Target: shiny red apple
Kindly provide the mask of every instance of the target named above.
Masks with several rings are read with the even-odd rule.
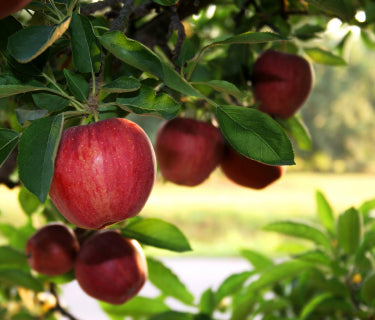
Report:
[[[73,231],[64,224],[55,222],[57,223],[49,223],[38,230],[28,239],[25,251],[28,263],[32,269],[42,274],[52,276],[61,275],[71,270],[73,267],[76,256],[79,249],[79,243]]]
[[[12,14],[13,14],[27,6],[31,1],[32,0],[0,0],[0,19],[2,19]]]
[[[222,136],[218,128],[207,122],[199,121],[194,119],[177,117],[162,124],[157,133],[155,144],[155,149],[158,165],[162,175],[165,179],[179,185],[191,186],[195,186],[200,184],[207,179],[218,165],[223,155],[224,143]]]
[[[145,132],[135,123],[126,119],[112,118],[87,125],[68,128],[63,133],[56,157],[53,177],[49,193],[51,200],[66,219],[80,228],[91,229],[101,229],[107,226],[137,215],[144,206],[151,192],[155,178],[155,157],[152,145]]]
[[[312,89],[313,81],[313,71],[311,65],[302,57],[297,55],[280,52],[273,50],[267,50],[258,58],[254,64],[253,71],[253,86],[255,99],[259,104],[259,109],[264,112],[270,115],[286,119],[294,115],[300,109],[307,99]]]
[[[124,238],[116,230],[104,230],[97,233],[83,243],[79,253],[74,267],[76,280],[84,292],[93,298],[113,304],[121,304],[133,298],[142,288],[147,278],[147,263],[142,249],[137,241]]]
[[[275,166],[264,164],[246,157],[240,154],[230,147],[227,147],[224,157],[220,164],[220,168],[227,178],[239,185],[254,189],[263,189],[282,177],[285,168],[281,166]]]

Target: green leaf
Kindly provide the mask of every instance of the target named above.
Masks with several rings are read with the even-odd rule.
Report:
[[[23,186],[20,190],[18,197],[19,202],[21,206],[21,207],[26,214],[30,216],[33,213],[39,208],[40,204],[40,203],[37,197],[24,187]]]
[[[192,85],[201,85],[208,86],[219,92],[221,92],[229,94],[235,96],[241,95],[241,91],[233,84],[227,81],[221,80],[210,80],[212,81],[204,82],[192,82]]]
[[[28,84],[5,84],[7,85],[0,84],[0,98],[2,98],[16,95],[29,92],[36,91],[54,91],[44,87],[39,87],[34,85]]]
[[[343,213],[339,215],[337,225],[337,233],[338,243],[341,248],[348,254],[353,254],[358,247],[361,240],[362,234],[362,217],[359,213],[355,208],[350,208]]]
[[[30,313],[24,312],[20,312],[18,313],[13,316],[12,316],[11,320],[35,320],[35,316],[31,315]],[[49,319],[47,320],[51,320],[53,319]]]
[[[114,305],[102,302],[99,303],[101,307],[107,314],[112,315],[117,315],[122,316],[122,320],[124,317],[124,315],[131,316],[148,316],[165,312],[171,309],[164,303],[164,302],[158,299],[139,296],[137,296],[121,305]]]
[[[32,93],[32,98],[35,104],[38,108],[41,108],[49,111],[54,112],[60,111],[69,105],[70,101],[64,98],[54,94],[44,93],[34,93],[33,95]]]
[[[361,295],[365,302],[371,306],[375,306],[375,272],[371,272],[365,279],[362,284],[361,291]]]
[[[253,310],[258,298],[255,293],[249,294],[244,294],[242,293],[234,297],[232,304],[233,305],[232,310],[233,308],[232,314],[230,320],[247,319],[250,314]]]
[[[273,261],[264,255],[256,251],[248,249],[241,250],[241,256],[242,256],[249,261],[256,270],[263,270],[274,265]]]
[[[214,293],[212,289],[211,288],[207,288],[202,294],[199,303],[199,307],[200,313],[208,315],[212,315],[215,309],[216,303],[216,298]]]
[[[304,306],[300,314],[300,318],[299,319],[303,320],[307,318],[322,302],[328,299],[332,298],[332,294],[327,292],[325,293],[323,293],[319,294],[308,301]]]
[[[373,209],[375,209],[375,199],[371,199],[364,202],[363,202],[359,208],[359,210],[364,217],[365,221],[363,222],[367,222],[366,221],[372,212]]]
[[[184,66],[185,63],[193,58],[195,58],[194,57],[196,53],[196,49],[193,43],[190,39],[185,39],[185,41],[184,41],[179,55],[176,61],[175,60],[176,65],[180,66],[180,67]]]
[[[20,250],[24,250],[27,241],[30,237],[31,235],[35,233],[36,229],[29,223],[20,227],[15,227],[11,225],[7,224],[0,224],[0,232],[1,236],[7,239],[8,245]]]
[[[152,1],[163,6],[170,6],[174,5],[179,1],[177,0],[154,0]]]
[[[325,29],[323,26],[319,25],[307,24],[305,24],[294,31],[294,33],[296,37],[302,40],[308,40],[313,39],[317,37],[317,33],[320,33],[325,31]]]
[[[290,301],[286,299],[277,297],[279,298],[275,299],[261,301],[259,302],[259,306],[254,313],[259,314],[259,313],[263,315],[272,315],[275,311],[279,311],[285,309],[290,305]],[[266,317],[265,317],[262,319],[270,319]],[[290,320],[290,318],[287,319]]]
[[[182,312],[173,311],[169,311],[161,314],[156,315],[153,317],[149,319],[151,320],[195,320],[195,318],[193,314]]]
[[[24,271],[25,270],[16,269],[0,268],[0,282],[1,282],[8,285],[14,286],[18,286],[33,290],[33,291],[38,292],[43,291],[43,285],[28,272]]]
[[[272,165],[289,165],[294,164],[294,152],[290,141],[283,130],[277,122],[273,120],[270,116],[260,111],[253,109],[234,106],[219,106],[216,112],[220,128],[224,136],[234,149],[245,156],[260,162]]]
[[[70,26],[71,30],[71,41],[73,60],[75,66],[79,72],[84,73],[95,73],[99,72],[101,64],[101,46],[99,42],[94,33],[94,31],[90,21],[88,17],[79,14],[77,12],[73,13],[73,14]]]
[[[312,142],[310,133],[308,129],[301,118],[297,114],[287,119],[278,118],[277,121],[286,131],[296,142],[299,148],[306,151],[311,151],[312,146]]]
[[[63,115],[61,114],[56,116],[35,120],[23,133],[20,140],[18,161],[19,167],[19,175],[20,179],[28,190],[37,196],[40,202],[45,202],[49,191],[50,184],[52,179],[54,167],[54,161],[61,135],[63,123]]]
[[[315,244],[320,245],[328,249],[332,247],[329,239],[325,233],[316,226],[305,223],[298,222],[294,221],[281,221],[279,222],[274,222],[266,225],[263,229],[267,231],[272,231],[291,236],[307,240],[313,241]]]
[[[53,282],[56,284],[65,284],[75,280],[76,279],[75,277],[74,270],[70,270],[70,271],[65,273],[61,275],[54,276],[50,276],[41,274],[38,274],[38,279],[39,279],[44,283],[49,282]]]
[[[14,70],[18,73],[25,75],[33,75],[31,76],[39,75],[41,72],[45,63],[44,57],[42,55],[40,58],[26,64],[22,64],[16,61],[11,55],[7,49],[8,41],[9,37],[18,31],[23,29],[22,25],[14,16],[9,16],[0,20],[0,52],[4,57],[9,67]]]
[[[323,251],[319,250],[316,250],[312,251],[308,251],[301,254],[296,257],[297,258],[300,260],[316,264],[319,264],[329,266],[331,265],[331,261],[329,257]]]
[[[1,19],[0,20],[0,51],[4,52],[7,48],[8,40],[9,36],[10,36],[20,30],[22,30],[22,25],[16,18],[12,16],[8,16],[8,17]]]
[[[8,246],[0,246],[0,265],[2,268],[11,266],[14,267],[21,268],[25,266],[28,266],[25,254],[21,251],[17,249],[7,245]]]
[[[138,79],[131,77],[129,77],[123,76],[118,78],[113,81],[108,83],[100,89],[103,91],[111,93],[124,93],[129,92],[136,91],[140,89],[141,85]]]
[[[375,49],[375,40],[373,36],[373,33],[368,30],[362,29],[361,30],[361,34],[360,32],[362,42],[366,45],[368,49],[373,50]],[[375,10],[375,5],[374,8]],[[367,16],[365,17],[367,18]],[[365,20],[367,21],[367,19]]]
[[[145,218],[141,219],[138,219],[129,223],[126,227],[121,230],[122,235],[129,238],[133,238],[146,245],[149,245],[160,248],[178,252],[190,251],[191,249],[189,242],[184,235],[176,226],[157,218]]]
[[[174,101],[170,96],[164,93],[159,93],[157,96],[155,91],[150,87],[143,85],[139,91],[132,93],[124,94],[116,99],[116,104],[120,107],[128,111],[132,112],[136,114],[143,115],[143,114],[160,116],[166,119],[171,119],[175,117],[178,113],[181,106]]]
[[[188,291],[186,287],[176,275],[167,267],[160,261],[147,256],[148,272],[148,277],[149,281],[157,287],[164,295],[172,297],[188,305],[192,305],[194,301],[194,296]]]
[[[351,20],[354,16],[356,12],[355,8],[352,1],[350,0],[307,0],[308,3],[315,6],[324,12],[339,17],[342,21],[347,21]]]
[[[40,109],[36,109],[32,107],[26,105],[26,106],[18,108],[15,109],[15,110],[17,117],[17,121],[22,125],[24,125],[27,121],[31,121],[39,119],[44,117],[48,112],[47,110]]]
[[[12,151],[16,146],[18,144],[19,138],[19,134],[15,131],[10,129],[0,128],[0,167],[1,167]]]
[[[198,97],[202,97],[202,95],[195,89],[173,69],[170,65],[165,63],[151,50],[142,44],[134,40],[127,38],[121,31],[114,31],[104,34],[100,39],[101,44],[110,52],[119,59],[132,66],[138,69],[156,76],[164,82],[166,86],[183,94]]]
[[[311,264],[302,261],[294,260],[290,260],[285,262],[284,262],[267,269],[261,273],[259,278],[251,283],[247,288],[245,292],[240,296],[236,302],[232,315],[231,320],[246,319],[250,312],[252,308],[255,301],[257,301],[258,291],[264,288],[275,284],[281,281],[283,281],[295,276],[311,267]]]
[[[326,65],[337,66],[346,66],[347,64],[345,60],[329,51],[321,49],[322,48],[305,48],[304,50],[306,53],[314,62]]]
[[[244,272],[233,274],[227,277],[220,285],[217,290],[215,295],[216,297],[216,302],[219,303],[224,297],[233,295],[234,294],[240,290],[248,279],[255,274],[255,271],[244,271]]]
[[[281,281],[288,279],[297,275],[301,272],[306,270],[312,266],[311,264],[303,261],[295,260],[288,260],[290,261],[283,262],[265,270],[263,273],[261,273],[259,278],[250,284],[247,290],[247,294],[253,293],[256,291],[263,288],[274,284]]]
[[[44,25],[36,26],[31,26],[27,28],[21,30],[15,33],[9,37],[8,44],[8,49],[11,54],[17,61],[22,63],[26,63],[34,59],[41,54],[46,50],[57,40],[63,35],[68,28],[70,23],[71,17],[67,17],[64,21],[57,25],[51,26]]]
[[[229,37],[227,39],[213,42],[208,46],[231,44],[253,44],[264,43],[274,41],[280,41],[287,40],[287,39],[277,34],[269,32],[254,32],[250,31],[241,34]]]
[[[335,228],[335,222],[334,217],[333,210],[330,204],[325,196],[321,191],[317,190],[315,193],[315,197],[317,209],[317,213],[320,221],[327,231],[331,233],[332,234],[334,234]]]
[[[70,90],[77,99],[81,101],[86,101],[89,95],[90,89],[90,87],[86,80],[81,76],[67,69],[64,69],[64,73],[68,86]]]

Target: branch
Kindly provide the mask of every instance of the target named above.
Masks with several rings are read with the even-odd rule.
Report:
[[[168,7],[170,16],[171,22],[169,26],[169,30],[168,34],[170,38],[171,37],[174,30],[178,31],[177,32],[177,41],[175,47],[175,48],[172,52],[172,57],[174,60],[177,59],[181,51],[182,45],[186,37],[185,30],[183,25],[181,22],[177,13],[177,8],[176,6]]]
[[[120,2],[122,0],[103,0],[95,3],[91,3],[81,8],[81,14],[85,15],[89,15],[95,13],[95,12],[103,10],[107,8],[111,8],[117,6]]]
[[[55,297],[56,301],[56,306],[48,311],[48,313],[58,312],[70,320],[80,320],[74,316],[70,313],[63,307],[61,305],[59,299],[59,297],[56,290],[56,286],[55,284],[51,282],[50,284],[50,288],[49,289],[51,294]]]
[[[137,20],[145,16],[150,13],[153,9],[155,9],[159,8],[159,5],[151,0],[149,0],[134,8],[132,13],[131,16],[131,20]]]
[[[132,12],[133,7],[134,3],[134,0],[122,0],[123,4],[124,4],[122,9],[120,11],[119,15],[113,20],[111,24],[110,31],[117,30],[124,31],[127,27],[129,22],[129,18]]]

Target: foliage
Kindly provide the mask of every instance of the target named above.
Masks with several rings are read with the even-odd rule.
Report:
[[[318,220],[314,223],[300,220],[284,220],[268,224],[263,229],[270,232],[276,232],[292,237],[297,241],[303,240],[312,243],[310,249],[285,259],[272,260],[260,252],[248,249],[241,250],[241,256],[252,264],[252,269],[231,275],[215,288],[208,288],[195,302],[196,311],[192,313],[179,310],[169,310],[151,317],[145,313],[143,319],[221,319],[223,314],[232,319],[322,319],[370,319],[374,314],[374,295],[375,285],[373,272],[374,266],[374,234],[375,221],[373,216],[374,200],[366,201],[357,208],[351,207],[338,215],[323,193],[319,190],[315,193]],[[183,286],[171,272],[153,259],[148,259],[152,276],[150,280],[161,292],[160,298],[173,297],[187,306],[191,306],[191,297]],[[116,308],[103,304],[105,312],[111,315],[119,314]],[[158,284],[161,278],[172,285],[164,287]],[[170,292],[172,287],[177,291],[181,291],[180,296],[176,296],[176,292]],[[140,312],[133,310],[129,314]]]
[[[2,223],[0,231],[7,244],[0,247],[0,316],[5,319],[55,318],[55,311],[74,319],[59,303],[57,285],[73,280],[73,274],[50,278],[38,275],[31,271],[23,253],[26,241],[38,226],[49,221],[63,220],[48,198],[55,157],[63,129],[70,126],[113,117],[123,117],[132,114],[170,119],[181,113],[215,121],[229,144],[246,156],[271,165],[294,165],[294,147],[309,151],[313,142],[299,114],[285,122],[258,111],[251,90],[251,74],[254,61],[262,51],[271,48],[302,55],[314,63],[335,66],[345,66],[345,45],[351,36],[350,29],[338,43],[328,45],[320,40],[333,16],[345,23],[360,27],[363,43],[374,47],[373,39],[375,8],[371,0],[318,1],[314,0],[273,1],[192,1],[188,0],[122,1],[34,0],[23,11],[0,20],[0,122],[0,158],[3,170],[1,180],[9,186],[22,185],[19,201],[28,218],[27,223],[19,228]],[[277,264],[259,253],[244,251],[244,255],[254,265],[255,270],[230,276],[217,290],[207,289],[196,306],[192,295],[172,271],[152,257],[148,257],[149,279],[162,293],[159,299],[137,297],[122,306],[101,305],[112,319],[122,319],[125,315],[138,319],[213,319],[215,310],[229,310],[232,319],[245,319],[260,315],[265,319],[280,318],[322,319],[323,315],[333,319],[343,317],[366,319],[373,315],[374,276],[369,272],[373,265],[371,202],[358,209],[351,208],[339,216],[337,223],[323,196],[318,195],[320,226],[296,222],[276,222],[267,226],[268,230],[284,233],[313,242],[316,249]],[[179,229],[167,222],[151,218],[138,217],[114,226],[125,236],[137,239],[142,244],[179,252],[191,250],[188,240]],[[196,307],[196,312],[191,313],[171,310],[164,300],[172,297],[187,305]],[[18,168],[18,176],[10,178],[15,163]],[[231,296],[231,308],[221,303]],[[367,17],[363,21],[356,15],[363,11]],[[271,294],[275,301],[271,303],[264,293]],[[255,280],[248,282],[255,275],[259,276]]]

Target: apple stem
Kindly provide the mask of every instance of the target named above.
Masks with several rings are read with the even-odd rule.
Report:
[[[51,294],[55,297],[56,301],[56,306],[48,311],[48,313],[57,312],[59,313],[70,320],[80,320],[74,316],[70,313],[63,307],[61,305],[59,299],[59,297],[56,290],[56,284],[52,282],[49,285],[49,290]]]

